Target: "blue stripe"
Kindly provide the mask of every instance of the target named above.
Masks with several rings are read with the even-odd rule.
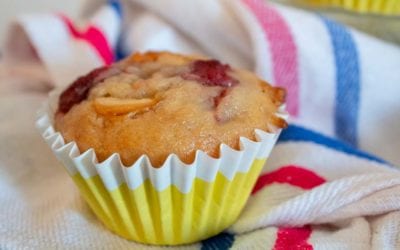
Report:
[[[126,57],[127,55],[124,53],[122,43],[122,33],[120,33],[118,37],[118,41],[117,42],[116,47],[114,50],[114,61],[118,61]],[[108,0],[108,4],[113,8],[122,20],[123,14],[122,6],[120,0]]]
[[[202,245],[201,250],[227,250],[231,248],[234,242],[234,235],[229,233],[224,232],[215,236],[202,241]]]
[[[356,45],[349,31],[344,27],[326,18],[322,18],[330,34],[332,44],[334,53],[336,68],[336,95],[335,118],[335,132],[338,138],[347,142],[354,146],[357,146],[357,135],[358,133],[357,128],[360,97],[360,75],[359,58]]]
[[[278,141],[281,142],[299,141],[306,142],[311,142],[322,145],[329,148],[351,155],[366,159],[380,163],[387,164],[385,161],[369,154],[354,148],[352,146],[340,141],[336,140],[330,138],[307,129],[294,125],[289,125],[289,127],[283,130],[280,136]]]
[[[122,9],[121,4],[119,0],[108,0],[108,4],[116,11],[120,18],[121,17],[122,19]]]
[[[125,58],[127,56],[129,56],[124,52],[122,44],[123,38],[122,34],[120,34],[118,39],[116,47],[114,53],[115,58],[113,59],[116,61],[118,61]]]

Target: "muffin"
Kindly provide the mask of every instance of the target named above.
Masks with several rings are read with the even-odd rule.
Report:
[[[217,234],[231,225],[240,213],[281,129],[287,125],[282,112],[285,90],[271,86],[248,71],[235,69],[216,60],[194,56],[186,56],[164,52],[149,52],[143,54],[137,53],[118,63],[97,69],[78,79],[59,95],[57,107],[49,110],[38,120],[37,125],[58,159],[63,163],[98,218],[111,230],[125,238],[148,244],[169,245],[192,243]]]

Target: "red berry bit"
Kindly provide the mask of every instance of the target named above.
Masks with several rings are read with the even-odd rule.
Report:
[[[56,112],[66,113],[76,104],[80,103],[87,98],[90,89],[106,78],[112,75],[115,75],[118,71],[108,67],[104,66],[93,70],[84,76],[80,77],[76,80],[60,95],[59,102],[58,111]]]
[[[224,89],[220,92],[218,96],[214,97],[213,102],[214,100],[214,107],[218,107],[224,97],[227,96],[228,92],[226,88]]]
[[[200,83],[208,86],[212,86],[231,87],[239,83],[237,80],[230,77],[227,73],[231,69],[229,65],[225,64],[221,64],[218,60],[198,60],[193,62],[192,67],[190,72],[183,75],[182,78],[189,80],[194,80],[200,82]]]

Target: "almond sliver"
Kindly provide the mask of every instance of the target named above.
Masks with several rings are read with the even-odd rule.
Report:
[[[138,99],[123,99],[111,97],[102,97],[94,99],[94,106],[97,113],[105,115],[120,115],[132,112],[136,112],[152,106],[157,102],[153,99],[148,98]]]

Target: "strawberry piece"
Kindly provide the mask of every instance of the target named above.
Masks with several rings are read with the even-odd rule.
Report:
[[[222,100],[228,93],[227,89],[226,88],[224,89],[220,92],[218,96],[214,97],[213,102],[214,100],[214,107],[218,107],[218,106]]]
[[[217,60],[198,60],[193,62],[192,67],[190,72],[183,75],[183,78],[189,80],[194,80],[199,82],[204,85],[211,86],[231,87],[237,84],[239,82],[235,79],[234,79],[227,74],[228,71],[231,70],[230,66],[226,64],[222,64]]]
[[[58,111],[56,112],[66,113],[76,104],[80,103],[87,98],[89,91],[92,88],[107,77],[110,75],[106,73],[110,67],[104,66],[93,70],[84,76],[80,77],[76,80],[60,95],[59,102]]]

